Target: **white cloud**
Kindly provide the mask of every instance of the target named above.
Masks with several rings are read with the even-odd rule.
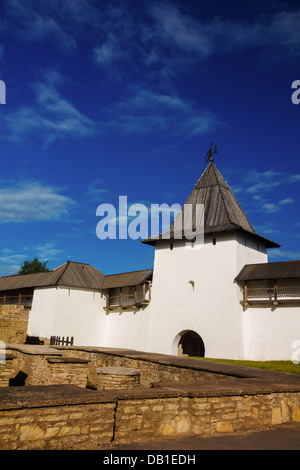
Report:
[[[185,11],[183,12],[172,3],[168,2],[164,3],[157,2],[152,6],[151,11],[157,25],[157,31],[162,40],[189,54],[194,54],[194,60],[205,59],[215,53],[226,52],[231,52],[238,49],[249,49],[266,47],[271,49],[282,48],[289,53],[292,47],[294,52],[300,41],[299,23],[300,19],[300,10],[292,11],[280,11],[274,14],[264,15],[246,22],[216,17],[206,22],[196,19]]]
[[[22,143],[26,137],[38,136],[43,142],[44,147],[48,146],[51,142],[69,137],[73,139],[82,138],[90,136],[97,132],[97,124],[82,113],[68,100],[63,98],[57,90],[57,86],[61,85],[64,81],[63,77],[58,73],[52,70],[48,70],[45,74],[44,82],[38,82],[31,85],[35,95],[35,100],[33,106],[22,106],[12,112],[2,114],[0,118],[2,136],[10,140]]]
[[[103,188],[103,181],[98,178],[89,183],[86,193],[86,195],[95,201],[101,200],[103,199],[103,195],[107,193],[108,191],[107,189]]]
[[[67,217],[71,209],[74,205],[74,201],[69,197],[59,194],[57,189],[39,182],[26,181],[18,184],[5,187],[0,190],[0,223],[14,223],[31,222],[55,220],[60,220]]]
[[[64,52],[70,53],[76,51],[76,40],[74,36],[68,32],[57,14],[48,6],[50,2],[45,2],[41,1],[37,3],[32,0],[28,0],[25,2],[21,0],[6,0],[4,3],[5,18],[4,27],[8,30],[21,38],[24,42],[39,43],[48,40]]]
[[[106,41],[101,44],[94,47],[94,59],[97,64],[106,66],[107,64],[111,64],[113,61],[121,56],[124,58],[122,54],[121,55],[121,50],[119,46],[117,38],[112,35],[110,35]]]
[[[156,3],[152,6],[151,11],[157,23],[158,28],[157,31],[161,38],[168,42],[173,41],[181,50],[197,52],[203,57],[208,56],[211,52],[212,47],[210,35],[207,26],[206,28],[190,16],[185,14],[182,14],[174,4],[168,3]]]
[[[63,250],[57,249],[53,243],[46,243],[43,245],[39,244],[31,246],[31,251],[35,253],[36,253],[36,257],[42,262],[52,260],[57,258],[57,256],[63,252]]]
[[[1,250],[0,261],[0,276],[7,276],[16,274],[20,268],[26,257],[26,255],[16,253],[12,250],[5,248]]]
[[[174,135],[179,135],[187,137],[204,134],[222,125],[222,123],[213,112],[205,110],[198,110],[196,106],[192,101],[186,100],[173,93],[168,94],[139,87],[131,87],[129,97],[111,108],[109,112],[112,117],[107,123],[108,127],[115,128],[124,133],[163,131],[167,131]]]
[[[262,205],[261,209],[263,212],[272,213],[277,212],[284,208],[286,206],[295,202],[295,200],[290,198],[286,198],[286,199],[281,200],[277,203],[276,204],[272,203],[266,203]]]
[[[268,254],[269,258],[280,258],[293,260],[300,259],[300,251],[285,250],[277,249],[272,249],[274,250],[270,250]]]

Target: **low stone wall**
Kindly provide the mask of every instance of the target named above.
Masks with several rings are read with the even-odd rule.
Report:
[[[15,356],[13,356],[9,354],[1,353],[1,349],[0,352],[0,387],[8,387],[9,385],[10,380],[12,371],[12,365],[14,357]]]
[[[29,313],[30,309],[27,307],[20,305],[0,305],[0,340],[6,343],[11,343],[24,344],[26,340],[27,334],[27,330]]]
[[[52,348],[45,346],[8,346],[7,352],[13,354],[14,358],[11,368],[11,385],[23,385],[27,386],[42,385],[69,384],[85,388],[87,384],[88,370],[88,360],[84,359],[68,357],[63,357],[62,353]]]
[[[296,395],[270,393],[259,396],[219,396],[203,397],[189,396],[149,399],[119,400],[116,418],[115,442],[138,441],[168,436],[197,435],[206,436],[244,430],[262,429],[277,424],[300,422],[299,408],[300,404],[300,393]]]
[[[300,392],[294,393],[287,392],[277,393],[273,392],[257,394],[214,395],[213,391],[204,394],[192,392],[181,394],[165,390],[144,390],[120,391],[117,395],[110,392],[89,391],[70,386],[53,386],[49,387],[23,387],[0,389],[0,450],[28,449],[100,449],[113,443],[120,443],[146,441],[168,436],[200,435],[206,436],[243,430],[264,429],[273,425],[300,421]]]
[[[49,374],[48,377],[48,383],[52,385],[59,384],[73,384],[79,387],[86,388],[87,384],[87,369],[88,361],[86,360],[75,358],[54,358],[50,357],[47,358]]]
[[[83,398],[69,399],[70,391],[65,392],[65,388],[70,386],[63,386],[37,387],[17,387],[7,389],[7,391],[14,391],[22,402],[22,407],[6,402],[6,407],[1,396],[0,427],[0,450],[59,449],[79,449],[89,445],[97,447],[99,443],[110,443],[113,429],[115,403],[111,401],[100,400],[95,403],[90,403]]]
[[[190,359],[189,364],[185,366],[183,360],[178,362],[178,358],[174,357],[174,364],[172,364],[171,355],[168,360],[163,361],[160,355],[152,354],[146,354],[143,360],[143,353],[126,355],[126,352],[116,353],[112,351],[103,352],[103,348],[82,348],[74,346],[70,348],[64,347],[56,347],[57,350],[61,350],[65,356],[70,356],[90,360],[89,379],[97,388],[98,377],[95,374],[95,368],[110,368],[115,367],[132,368],[140,370],[140,387],[150,387],[153,383],[170,380],[174,381],[215,380],[221,377],[226,377],[227,381],[235,378],[234,374],[232,375],[214,371],[205,370],[198,367],[195,361]],[[195,367],[191,366],[194,361]]]
[[[110,444],[153,440],[168,436],[199,435],[204,436],[246,430],[263,429],[280,424],[300,422],[300,377],[295,374],[287,374],[205,361],[132,351],[111,350],[100,348],[31,346],[27,345],[7,345],[6,352],[8,360],[0,366],[0,380],[5,385],[0,387],[0,449],[97,449]],[[12,382],[18,378],[24,381],[25,387],[7,386],[10,370]],[[87,379],[95,381],[98,390],[86,389]]]
[[[97,376],[97,390],[114,390],[128,389],[140,387],[140,377],[141,371],[138,369],[129,368],[121,367],[107,367],[103,368],[96,368]]]

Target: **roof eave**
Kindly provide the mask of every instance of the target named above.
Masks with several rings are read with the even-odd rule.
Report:
[[[258,239],[262,241],[266,244],[266,248],[277,248],[281,247],[281,245],[256,233],[257,232],[251,232],[244,229],[236,226],[229,229],[224,229],[216,227],[209,227],[204,230],[204,235],[212,235],[218,233],[227,233],[240,232],[246,234],[251,237]],[[159,235],[150,238],[141,240],[142,243],[154,246],[158,242],[167,242],[171,240],[179,240],[179,239],[171,236],[168,238],[163,238]],[[191,241],[183,236],[180,240],[186,240]]]

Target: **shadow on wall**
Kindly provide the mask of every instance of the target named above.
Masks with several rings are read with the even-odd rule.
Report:
[[[9,386],[25,386],[25,382],[28,376],[25,372],[21,371],[19,371],[17,375],[9,380]]]

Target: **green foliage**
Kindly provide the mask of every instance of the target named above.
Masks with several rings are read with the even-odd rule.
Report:
[[[31,261],[24,261],[24,262],[17,274],[27,274],[41,272],[48,272],[49,270],[46,265],[47,265],[48,261],[44,262],[39,261],[36,257]]]

